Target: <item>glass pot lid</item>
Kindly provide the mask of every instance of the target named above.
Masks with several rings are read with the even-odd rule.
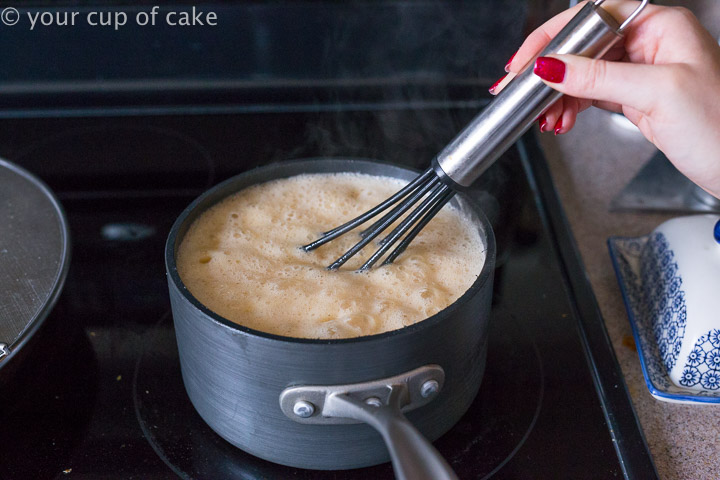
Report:
[[[59,202],[45,184],[25,170],[0,158],[0,369],[20,349],[40,326],[56,302],[65,280],[69,264],[69,235],[67,221]]]

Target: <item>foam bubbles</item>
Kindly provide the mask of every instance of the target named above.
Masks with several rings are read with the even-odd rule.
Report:
[[[299,246],[317,238],[319,234],[366,211],[397,191],[404,183],[395,179],[358,174],[346,173],[303,175],[251,187],[227,198],[201,215],[191,226],[178,250],[177,261],[179,274],[192,294],[210,309],[230,320],[254,329],[281,335],[306,338],[344,338],[375,334],[404,327],[434,314],[451,304],[469,288],[481,270],[485,260],[484,249],[479,235],[459,212],[446,206],[423,230],[394,264],[362,273],[354,272],[377,247],[369,245],[339,271],[331,272],[324,268],[360,239],[356,233],[345,235],[310,253],[302,251]]]

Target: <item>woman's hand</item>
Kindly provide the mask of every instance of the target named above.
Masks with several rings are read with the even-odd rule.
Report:
[[[531,34],[508,64],[509,77],[529,66],[548,86],[567,94],[546,110],[539,120],[541,131],[553,131],[557,134],[566,133],[574,126],[577,114],[592,105],[615,112],[621,112],[689,178],[714,196],[720,197],[720,46],[687,9],[649,5],[626,29],[623,42],[611,49],[602,60],[593,60],[571,55],[553,55],[538,58],[532,65],[528,65],[580,8],[581,4],[554,17]],[[624,1],[606,1],[602,7],[620,21],[630,15],[640,3]],[[496,87],[491,93],[497,93],[502,89]]]

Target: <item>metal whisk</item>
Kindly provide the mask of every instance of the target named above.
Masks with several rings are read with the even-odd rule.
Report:
[[[359,271],[369,270],[395,243],[400,242],[384,261],[383,265],[393,262],[424,227],[452,197],[456,191],[469,187],[503,153],[528,129],[545,109],[562,95],[546,85],[532,72],[532,68],[527,68],[510,82],[490,104],[433,159],[431,167],[390,198],[356,218],[323,234],[318,240],[302,247],[306,251],[310,251],[352,230],[396,204],[394,208],[361,233],[362,239],[328,267],[331,271],[337,269],[421,201],[380,243],[378,250],[360,267]],[[556,36],[540,55],[559,54],[573,54],[593,58],[600,58],[620,39],[623,31],[645,7],[650,0],[643,0],[636,10],[621,24],[600,7],[604,0],[596,0],[585,5]]]
[[[317,240],[301,248],[310,251],[350,231],[398,203],[398,205],[360,234],[362,239],[344,254],[327,267],[331,270],[337,269],[397,220],[422,198],[425,197],[421,204],[411,213],[388,235],[380,243],[379,249],[358,270],[364,271],[370,268],[411,228],[412,229],[389,255],[382,264],[389,264],[404,250],[420,231],[451,198],[455,193],[448,185],[444,184],[431,168],[430,168],[388,199],[370,210],[348,222],[325,233]]]

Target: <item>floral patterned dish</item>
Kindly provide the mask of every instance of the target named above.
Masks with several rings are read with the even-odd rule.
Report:
[[[672,251],[662,233],[655,232],[638,238],[612,237],[608,240],[609,251],[621,291],[638,350],[642,371],[651,395],[661,401],[692,404],[720,404],[720,329],[712,329],[697,339],[686,357],[679,357],[680,345],[685,333],[687,317],[682,279],[678,274]],[[672,382],[668,373],[676,364],[682,369],[679,382],[684,388]],[[649,262],[647,256],[654,256],[659,262]],[[653,282],[643,282],[642,278],[651,278]],[[660,320],[652,322],[657,315]],[[681,366],[682,358],[687,358]]]

